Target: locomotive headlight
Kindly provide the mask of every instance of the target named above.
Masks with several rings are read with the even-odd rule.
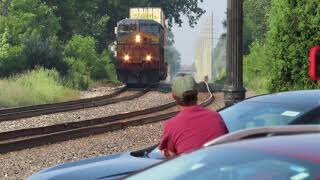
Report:
[[[151,55],[147,55],[146,57],[146,61],[151,61],[152,60],[152,56]]]
[[[124,58],[125,61],[129,61],[130,60],[130,56],[127,54],[125,54],[123,58]]]
[[[141,35],[139,34],[137,34],[135,38],[136,43],[140,43],[141,41]]]

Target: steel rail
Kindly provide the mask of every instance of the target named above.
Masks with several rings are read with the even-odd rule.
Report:
[[[128,89],[125,87],[109,95],[90,98],[79,100],[60,103],[31,106],[25,107],[15,108],[11,110],[8,109],[0,110],[0,122],[6,121],[19,120],[17,119],[43,115],[70,111],[82,109],[95,107],[107,105],[130,100],[140,97],[149,91],[150,91],[150,88],[147,88],[135,94],[128,96],[118,98],[114,98]],[[7,113],[4,112],[7,111]]]
[[[69,140],[82,137],[99,134],[116,130],[120,130],[125,128],[131,126],[141,125],[165,120],[173,116],[179,112],[173,111],[154,116],[133,118],[136,116],[139,116],[161,111],[177,105],[173,102],[161,106],[148,109],[124,114],[102,118],[93,119],[80,122],[76,122],[63,125],[64,124],[55,125],[46,127],[27,129],[8,132],[0,133],[0,153],[4,153],[43,145],[53,143]],[[214,101],[214,97],[210,91],[210,97],[200,105],[205,106],[209,105]],[[63,128],[59,130],[59,128]]]

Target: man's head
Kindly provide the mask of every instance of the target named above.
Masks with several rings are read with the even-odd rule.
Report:
[[[191,75],[183,74],[178,74],[173,81],[172,86],[172,90],[174,99],[175,99],[180,106],[189,106],[196,105],[197,103],[197,97],[198,93],[196,89],[196,83],[194,79]]]

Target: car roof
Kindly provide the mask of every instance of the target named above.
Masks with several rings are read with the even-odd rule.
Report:
[[[244,101],[249,102],[269,102],[283,104],[294,105],[301,106],[316,107],[320,105],[320,90],[301,90],[299,91],[291,91],[275,93],[264,95],[253,97],[246,100]]]
[[[313,133],[320,133],[320,125],[288,125],[284,126],[271,126],[252,128],[245,129],[226,134],[210,141],[203,145],[206,146],[210,146],[220,144],[233,142],[248,139],[260,137],[274,136],[283,135],[302,134]]]
[[[211,146],[207,148],[225,147],[224,148],[243,150],[250,150],[273,154],[276,155],[284,156],[301,160],[307,161],[313,163],[320,164],[320,142],[319,144],[320,133],[311,133],[309,134],[301,134],[289,135],[275,136],[259,138],[251,139],[235,142],[223,144],[215,146]]]

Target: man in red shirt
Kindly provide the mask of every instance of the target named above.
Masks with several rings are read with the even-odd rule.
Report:
[[[223,120],[220,115],[216,112],[202,107],[197,104],[197,97],[198,93],[196,89],[196,83],[191,75],[179,74],[174,80],[172,86],[173,97],[176,101],[180,108],[180,112],[174,117],[170,119],[164,123],[164,128],[162,137],[160,143],[159,148],[162,152],[166,158],[171,158],[177,155],[194,150],[201,148],[203,144],[228,132],[227,128]]]

